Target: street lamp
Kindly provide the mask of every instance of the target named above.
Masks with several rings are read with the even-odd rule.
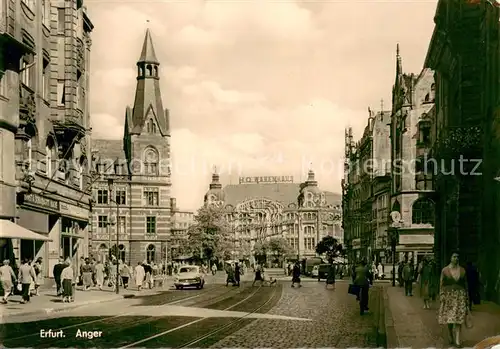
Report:
[[[388,230],[390,241],[391,239],[392,257],[393,261],[392,280],[392,286],[395,287],[396,285],[396,247],[399,242],[399,229],[401,226],[402,221],[400,212],[396,211],[392,211],[390,215],[393,222],[392,223]]]

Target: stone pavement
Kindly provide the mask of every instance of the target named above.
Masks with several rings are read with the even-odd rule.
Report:
[[[414,287],[414,297],[405,297],[403,288],[388,285],[384,287],[385,325],[387,348],[409,347],[418,348],[449,348],[447,329],[443,326],[440,326],[437,321],[437,313],[439,302],[434,302],[429,310],[423,309],[423,302],[419,295],[418,287]],[[473,319],[473,328],[469,329],[463,328],[462,341],[463,347],[472,347],[485,338],[500,334],[500,306],[490,302],[483,302],[482,304],[473,307],[472,315]]]
[[[300,288],[291,288],[289,284],[284,284],[282,297],[278,303],[268,314],[305,318],[313,320],[308,322],[282,320],[278,321],[259,319],[240,329],[212,346],[212,348],[317,348],[333,347],[342,348],[356,347],[361,348],[377,347],[375,326],[377,316],[374,312],[361,316],[355,297],[347,293],[348,283],[338,283],[335,290],[325,288],[325,282],[306,283]],[[370,292],[373,297],[370,302],[371,310],[376,308],[377,299],[374,286]]]

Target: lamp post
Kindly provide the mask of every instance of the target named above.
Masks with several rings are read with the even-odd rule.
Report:
[[[109,198],[109,208],[111,213],[111,203],[114,202],[116,203],[116,286],[115,291],[116,289],[116,294],[119,294],[119,281],[120,277],[119,272],[119,265],[120,265],[118,257],[118,248],[120,240],[119,239],[119,203],[116,199],[116,195],[117,191],[115,189],[115,200],[112,199],[112,189],[114,181],[111,177],[108,181],[109,193],[110,193]],[[109,243],[110,249],[110,258],[111,256],[111,243],[112,245],[111,231],[108,224]]]
[[[392,275],[392,286],[395,287],[396,285],[396,247],[399,241],[399,236],[398,227],[390,227],[389,230],[389,235],[391,243],[392,259],[393,264]]]

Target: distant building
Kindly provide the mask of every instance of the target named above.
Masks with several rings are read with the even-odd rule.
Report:
[[[240,184],[228,185],[223,188],[217,173],[213,173],[211,186],[203,199],[206,205],[217,205],[226,209],[227,219],[233,228],[234,258],[246,259],[253,261],[252,251],[255,243],[279,236],[285,238],[294,251],[289,259],[305,258],[316,256],[315,249],[318,242],[325,236],[334,236],[341,244],[343,240],[343,232],[341,226],[341,218],[340,195],[320,190],[313,171],[309,171],[307,180],[303,183],[293,183],[293,177],[289,176],[279,177],[245,177],[240,180]]]
[[[194,223],[194,212],[191,211],[181,210],[177,207],[175,198],[171,198],[171,230],[170,249],[168,259],[173,259],[185,257],[190,257],[185,255],[184,254],[184,249],[187,245],[188,237],[188,230],[190,226]]]
[[[399,212],[401,219],[400,226],[397,230],[399,237],[397,244],[398,260],[407,257],[418,263],[425,255],[433,252],[434,239],[435,209],[433,185],[433,174],[434,166],[432,161],[428,161],[431,144],[431,126],[432,115],[434,111],[435,93],[434,72],[429,69],[423,69],[419,76],[403,73],[402,63],[398,45],[396,57],[396,80],[392,90],[393,102],[391,120],[392,165],[391,170],[392,183],[391,196],[391,212]]]
[[[92,254],[100,259],[107,259],[110,253],[131,264],[146,260],[157,263],[164,262],[168,256],[168,244],[171,228],[171,223],[170,134],[168,110],[163,108],[160,90],[159,62],[155,53],[149,29],[146,33],[141,54],[137,64],[137,83],[134,106],[126,109],[124,124],[124,140],[105,140],[93,139],[92,146],[96,171],[99,176],[93,187],[94,204],[92,222]],[[119,235],[117,244],[117,230]]]
[[[90,157],[89,91],[91,34],[93,27],[82,1],[66,1],[60,2],[11,0],[0,2],[0,150],[2,161],[0,168],[0,211],[2,238],[0,248],[0,259],[10,259],[18,264],[21,259],[44,257],[43,276],[52,276],[52,268],[60,256],[73,258],[78,269],[79,257],[87,255],[90,212],[90,181],[88,164]],[[19,225],[32,231],[31,235]],[[44,243],[41,239],[52,240]]]

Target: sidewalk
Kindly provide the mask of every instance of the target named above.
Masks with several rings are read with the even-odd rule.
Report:
[[[73,303],[63,303],[61,297],[57,297],[55,288],[44,287],[41,291],[39,296],[31,297],[31,301],[26,304],[20,304],[21,296],[18,295],[9,297],[9,303],[4,305],[0,304],[0,324],[2,318],[16,316],[41,315],[70,310],[93,304],[99,303],[110,302],[125,298],[133,297],[137,295],[151,295],[172,289],[173,284],[172,280],[167,279],[167,282],[161,287],[157,287],[150,289],[144,289],[139,293],[135,287],[124,289],[121,286],[117,295],[110,287],[104,287],[102,291],[94,287],[87,291],[83,291],[81,286],[77,287]]]
[[[408,297],[404,295],[404,288],[388,286],[384,287],[385,325],[387,348],[411,347],[416,348],[449,348],[447,328],[438,324],[437,319],[437,311],[440,303],[435,301],[430,310],[423,309],[423,302],[419,295],[418,284],[414,284],[414,297]],[[473,319],[473,328],[467,329],[463,325],[462,340],[463,347],[473,347],[482,340],[488,337],[497,336],[500,332],[500,306],[490,302],[482,302],[482,304],[473,307],[472,315]]]

